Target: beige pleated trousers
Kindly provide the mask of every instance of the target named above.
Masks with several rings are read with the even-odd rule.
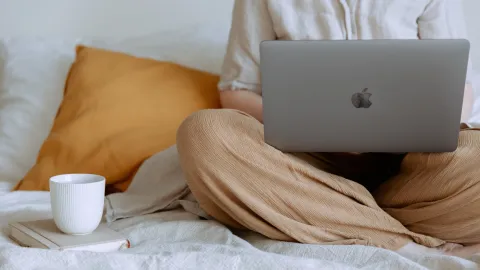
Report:
[[[451,153],[413,153],[399,159],[394,156],[375,156],[352,154],[298,154],[284,153],[266,144],[263,137],[263,125],[251,116],[238,111],[221,109],[200,111],[187,118],[178,130],[177,145],[183,170],[190,188],[203,210],[220,222],[233,228],[252,230],[272,239],[314,244],[356,244],[374,246],[395,250],[412,241],[425,246],[434,247],[449,242],[464,244],[480,243],[480,131],[471,129],[461,130],[457,152]],[[369,176],[383,175],[388,179],[370,192],[363,184],[351,180],[356,174],[363,175],[367,185]]]

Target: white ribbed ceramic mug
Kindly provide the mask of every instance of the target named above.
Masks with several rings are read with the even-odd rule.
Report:
[[[89,174],[66,174],[54,176],[50,178],[50,189],[51,205],[54,221],[59,230],[67,234],[76,235],[84,235],[92,233],[99,225],[103,216],[105,191],[105,186],[106,182],[105,177],[99,175]]]

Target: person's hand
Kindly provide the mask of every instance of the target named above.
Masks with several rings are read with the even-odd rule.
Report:
[[[231,109],[235,109],[246,113],[254,117],[259,121],[263,123],[263,105],[261,96],[253,92],[246,90],[228,90],[226,91],[220,91],[220,97],[221,103],[223,108]]]

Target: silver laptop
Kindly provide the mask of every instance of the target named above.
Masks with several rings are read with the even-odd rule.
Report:
[[[467,40],[373,40],[369,41],[263,41],[260,47],[265,142],[278,149],[287,152],[451,152],[457,148],[470,45]]]

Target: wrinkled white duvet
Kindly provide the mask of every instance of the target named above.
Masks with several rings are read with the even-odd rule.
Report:
[[[153,156],[143,163],[126,192],[106,196],[105,218],[110,227],[128,237],[132,247],[128,250],[112,253],[99,253],[76,251],[63,252],[19,247],[8,238],[6,229],[9,221],[33,220],[51,217],[49,192],[14,192],[0,194],[0,270],[58,269],[62,270],[69,269],[129,269],[209,269],[246,269],[250,270],[281,269],[442,269],[454,270],[461,269],[478,269],[480,264],[480,255],[467,260],[452,257],[433,255],[411,255],[404,257],[394,252],[370,247],[360,246],[307,245],[269,240],[257,234],[244,232],[240,235],[234,233],[224,226],[214,221],[202,219],[199,216],[208,217],[199,207],[187,186],[179,162],[175,145]]]
[[[205,269],[349,269],[477,269],[478,265],[474,262],[456,258],[437,256],[406,258],[386,250],[360,246],[328,246],[295,244],[268,240],[255,234],[247,234],[239,237],[223,226],[213,221],[200,220],[197,216],[180,209],[144,215],[118,220],[111,223],[111,227],[127,236],[133,245],[131,249],[116,253],[64,252],[19,247],[10,240],[6,234],[7,221],[27,220],[51,217],[48,192],[14,192],[0,195],[0,224],[2,231],[0,235],[0,270],[58,269],[60,270],[71,269]],[[480,263],[480,257],[472,259]]]
[[[273,241],[253,233],[235,234],[224,226],[214,221],[201,219],[205,215],[191,195],[182,173],[175,145],[149,158],[140,168],[127,191],[123,193],[112,194],[106,197],[106,219],[111,228],[125,235],[131,242],[131,248],[120,252],[110,253],[99,253],[76,251],[63,252],[19,247],[9,239],[6,229],[9,221],[33,220],[51,217],[49,192],[15,192],[0,194],[0,270],[64,269],[126,269],[130,270],[139,269],[223,269],[262,269],[382,269],[446,269],[450,270],[465,269],[477,269],[480,264],[480,256],[467,260],[444,256],[415,256],[403,257],[394,252],[365,246],[344,246],[310,245]]]

